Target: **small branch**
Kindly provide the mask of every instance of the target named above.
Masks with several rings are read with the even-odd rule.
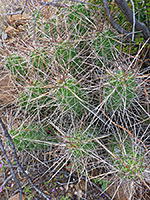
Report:
[[[22,200],[22,189],[20,185],[19,180],[17,178],[13,169],[13,166],[10,160],[7,155],[3,145],[2,143],[1,136],[0,138],[0,147],[5,159],[6,159],[6,163],[7,162],[10,169],[10,170],[15,182],[16,182],[19,189],[20,195],[19,194],[19,199]],[[1,124],[1,120],[0,118],[0,122]]]
[[[11,173],[11,175],[7,177],[0,187],[1,188],[3,188],[12,177],[13,175]],[[0,143],[0,145],[1,145],[1,144]]]
[[[134,41],[134,37],[135,29],[135,11],[134,4],[133,0],[131,0],[133,11],[133,26],[132,37],[132,41]]]
[[[4,137],[7,138],[10,143],[12,151],[14,157],[14,161],[15,161],[18,168],[21,172],[23,175],[27,180],[32,187],[33,188],[42,196],[46,199],[49,200],[49,197],[46,196],[48,195],[46,195],[39,189],[33,184],[31,180],[27,174],[24,170],[19,163],[19,159],[18,159],[14,143],[10,135],[7,130],[6,126],[5,125],[2,121],[0,117],[0,125],[1,125]],[[14,180],[15,180],[19,188],[20,190],[21,186],[18,184],[20,183],[17,183],[17,179],[15,178],[14,173],[11,162],[7,157],[7,155],[2,144],[1,137],[0,140],[0,146],[4,155],[6,158],[8,163],[13,176],[14,176]],[[20,192],[21,194],[21,189]],[[22,199],[22,196],[21,197]]]
[[[98,189],[101,193],[102,195],[103,193],[105,197],[109,200],[113,199],[103,190],[96,184],[92,181],[90,179],[90,184],[91,184]]]
[[[150,32],[147,26],[143,23],[139,21],[135,18],[134,10],[133,8],[133,13],[130,9],[126,1],[124,0],[115,0],[115,1],[122,11],[123,13],[126,17],[129,22],[133,27],[133,32],[129,32],[123,28],[115,21],[110,13],[110,12],[107,0],[103,0],[104,8],[107,15],[109,19],[111,24],[115,29],[117,31],[122,34],[126,34],[126,37],[129,38],[133,41],[134,37],[134,33],[136,29],[136,31],[141,31],[143,35],[144,39],[143,42],[145,43],[147,40],[149,45],[150,43],[150,39],[149,41],[150,36]],[[148,59],[149,60],[145,62],[147,66],[148,64],[149,66],[150,52],[150,47],[147,51],[146,59],[147,57]],[[134,2],[132,0],[130,1]],[[133,3],[132,7],[134,5]]]
[[[133,14],[126,1],[127,0],[115,0],[116,4],[119,6],[126,18],[128,22],[132,25],[133,25]],[[137,31],[141,31],[143,34],[145,40],[147,40],[150,36],[150,32],[147,26],[146,25],[135,18],[135,28]]]
[[[104,8],[109,20],[110,20],[111,25],[113,26],[115,30],[116,30],[120,33],[122,34],[126,34],[126,37],[130,38],[131,39],[132,39],[132,35],[131,34],[133,33],[129,32],[120,26],[114,19],[110,13],[110,12],[107,0],[103,0],[103,2]]]

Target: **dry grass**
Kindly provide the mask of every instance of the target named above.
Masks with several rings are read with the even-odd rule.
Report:
[[[54,180],[63,168],[69,174],[68,178],[67,189],[71,181],[71,177],[74,176],[79,180],[84,180],[84,187],[86,188],[82,193],[82,197],[86,199],[90,198],[87,187],[93,181],[106,191],[101,191],[101,195],[107,193],[114,199],[132,199],[132,198],[139,199],[149,197],[142,188],[146,188],[145,191],[149,190],[150,179],[148,179],[146,174],[149,173],[149,136],[150,130],[149,123],[150,119],[149,106],[149,78],[148,69],[142,69],[141,61],[136,59],[144,47],[139,47],[139,50],[135,56],[119,51],[120,41],[121,36],[118,36],[109,26],[105,21],[105,16],[100,12],[88,9],[82,5],[67,3],[60,7],[45,7],[39,11],[40,5],[29,1],[25,10],[27,19],[15,26],[16,20],[13,27],[17,30],[15,34],[8,34],[6,39],[1,39],[3,45],[1,51],[2,63],[11,75],[11,82],[17,91],[14,95],[14,102],[10,102],[9,113],[7,123],[14,140],[16,146],[19,150],[21,156],[22,149],[25,149],[25,155],[30,155],[34,161],[27,163],[34,170],[38,164],[44,167],[40,178],[44,177],[48,170],[49,181]],[[1,111],[5,110],[3,105]]]

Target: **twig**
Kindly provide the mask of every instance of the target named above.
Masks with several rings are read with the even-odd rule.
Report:
[[[132,39],[132,35],[131,34],[133,33],[129,32],[120,26],[114,19],[110,13],[110,12],[107,0],[103,0],[104,8],[109,20],[110,20],[111,25],[120,33],[122,34],[126,34],[126,37],[130,38],[131,39]]]
[[[129,7],[126,0],[115,0],[116,4],[119,6],[126,18],[128,22],[132,25],[133,23],[133,15],[132,11]],[[150,32],[147,26],[142,22],[141,22],[135,18],[135,28],[137,31],[141,31],[143,34],[145,40],[147,40],[150,36]]]
[[[14,175],[10,174],[12,175],[8,176],[0,187],[1,188],[3,188],[12,177]]]
[[[14,143],[10,135],[7,130],[6,126],[5,125],[2,121],[0,117],[0,122],[2,129],[4,137],[7,138],[10,143],[12,151],[14,157],[14,161],[15,161],[18,168],[21,172],[23,175],[27,180],[32,187],[33,188],[42,196],[46,199],[49,200],[49,197],[46,195],[39,189],[33,184],[31,180],[27,174],[21,166],[19,162],[15,147]],[[15,175],[12,167],[11,161],[8,158],[5,151],[3,146],[2,144],[1,137],[0,140],[0,144],[1,148],[6,160],[7,160],[8,163],[12,174],[13,175],[16,182],[19,188],[21,197],[20,200],[22,199],[22,191],[20,184],[16,181],[18,181],[16,177],[15,179]]]
[[[133,26],[132,31],[133,29],[132,34],[132,41],[134,41],[134,37],[135,29],[135,11],[134,4],[133,0],[131,0],[133,13]]]
[[[90,180],[90,183],[96,187],[105,197],[107,197],[108,200],[112,200],[112,198],[103,190],[96,184]]]
[[[122,126],[116,123],[108,116],[106,114],[102,108],[101,110],[102,112],[105,117],[111,121],[111,123],[120,128],[124,130],[133,138],[135,138],[131,132],[129,130]],[[142,144],[147,152],[148,152],[148,150],[144,143],[141,141],[143,140],[137,139],[141,144],[142,142]]]
[[[1,136],[0,138],[0,147],[4,156],[4,157],[6,160],[10,169],[10,170],[15,182],[16,182],[19,189],[20,194],[19,195],[19,199],[22,200],[22,189],[20,185],[19,180],[17,178],[15,173],[11,162],[7,155],[3,145],[2,143]],[[0,118],[0,124],[2,122]]]

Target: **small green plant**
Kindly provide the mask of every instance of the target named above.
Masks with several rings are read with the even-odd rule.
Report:
[[[21,84],[24,84],[25,80],[25,78],[29,75],[28,73],[29,69],[28,71],[29,67],[28,69],[28,63],[23,57],[13,54],[11,56],[7,58],[6,63],[6,67],[11,71],[14,76],[16,80],[17,81]]]
[[[44,51],[40,51],[38,50],[31,53],[30,54],[28,59],[15,55],[11,55],[6,61],[6,65],[8,68],[12,73],[13,74],[16,81],[15,83],[20,86],[20,92],[18,96],[18,102],[22,108],[29,112],[35,112],[38,110],[44,109],[43,107],[51,103],[52,99],[50,95],[49,90],[46,86],[48,84],[44,77],[47,73],[48,68],[47,65],[49,63],[49,59],[47,55]]]
[[[142,177],[142,172],[143,174],[145,167],[145,163],[144,165],[142,159],[137,158],[133,157],[136,155],[131,156],[127,155],[127,156],[121,158],[121,160],[117,160],[117,162],[115,162],[115,167],[120,171],[121,175],[124,179],[136,179],[138,175]]]
[[[68,195],[65,197],[60,196],[60,200],[71,200]]]
[[[67,164],[66,169],[69,171],[74,171],[78,173],[79,174],[86,175],[86,173],[85,169],[88,165],[88,162],[93,159],[93,153],[94,155],[98,148],[98,145],[96,141],[95,142],[96,132],[91,128],[90,127],[87,131],[86,129],[84,130],[81,128],[76,129],[70,130],[70,132],[67,138],[65,152],[66,150],[67,155],[69,155],[69,160]]]
[[[89,129],[85,131],[81,129],[76,129],[78,130],[74,130],[68,137],[67,149],[68,153],[72,155],[72,156],[71,160],[73,161],[74,159],[75,163],[75,167],[78,168],[83,161],[84,163],[86,159],[89,158],[93,151],[94,152],[96,150],[97,146],[98,146],[96,141],[93,139],[95,134],[95,133],[92,132],[92,129]]]
[[[33,200],[34,199],[34,195],[31,189],[30,185],[28,186],[26,186],[25,189],[25,193],[26,195],[24,196],[28,199],[26,200]]]
[[[114,39],[114,35],[113,31],[106,29],[104,29],[100,31],[95,30],[95,28],[94,24],[98,23],[96,18],[94,16],[93,12],[91,12],[90,8],[86,9],[87,8],[83,5],[77,4],[78,5],[73,5],[70,9],[72,10],[68,17],[68,23],[72,25],[71,26],[73,30],[72,38],[77,39],[79,38],[80,42],[79,41],[77,46],[76,44],[76,51],[78,52],[82,52],[84,48],[86,56],[88,56],[88,52],[86,52],[87,50],[93,52],[98,55],[100,58],[100,60],[103,56],[103,63],[105,59],[107,61],[112,59],[112,50],[113,45],[114,45],[118,44],[116,39]],[[96,60],[95,58],[94,63],[98,65],[98,66],[102,64],[99,62],[99,58],[98,60],[96,55]],[[81,58],[79,61],[79,58],[77,64],[81,63]],[[80,38],[83,37],[83,42]],[[83,56],[82,55],[82,53],[81,56],[77,56],[79,57]],[[76,26],[73,25],[76,24]],[[98,17],[98,12],[97,15]]]
[[[64,66],[65,69],[69,69],[70,70],[74,68],[74,66],[79,65],[81,64],[82,60],[79,58],[77,48],[76,48],[71,44],[71,40],[69,43],[69,41],[65,42],[67,41],[63,42],[62,43],[57,45],[56,48],[55,53],[55,57],[58,64],[59,62],[59,65]]]
[[[26,186],[25,188],[25,192],[28,193],[33,193],[29,190],[31,189],[30,186]]]
[[[33,73],[37,73],[40,77],[43,77],[47,71],[48,69],[47,65],[50,63],[50,56],[48,56],[48,53],[43,50],[38,50],[37,48],[37,50],[30,53],[30,62],[32,66],[33,70]]]
[[[74,30],[72,35],[72,39],[73,38],[79,39],[79,36],[83,36],[83,35],[87,34],[87,30],[91,31],[90,30],[90,29],[92,26],[91,15],[92,17],[90,10],[85,7],[85,5],[78,3],[80,4],[75,4],[71,6],[70,6],[69,10],[70,12],[68,16],[68,23],[70,24],[70,28],[73,30]]]
[[[136,179],[137,175],[141,177],[143,172],[144,172],[145,167],[144,158],[141,151],[140,151],[138,147],[132,147],[131,141],[128,139],[125,140],[125,141],[120,144],[116,142],[112,142],[111,145],[111,149],[113,153],[118,157],[116,158],[112,158],[112,162],[114,167],[119,170],[120,175],[125,179]]]
[[[29,78],[29,76],[31,76],[31,78],[34,73],[34,78],[37,76],[43,77],[44,71],[45,73],[47,69],[47,65],[50,61],[49,56],[48,58],[48,53],[47,53],[43,50],[36,50],[32,52],[31,52],[28,58],[28,59],[24,57],[13,54],[9,57],[6,60],[6,65],[7,67],[12,73],[18,82],[23,83],[24,83],[24,85]]]
[[[94,50],[101,59],[103,56],[103,62],[107,61],[111,61],[109,60],[113,59],[112,52],[113,54],[113,50],[112,46],[117,44],[117,40],[115,39],[114,38],[114,34],[111,30],[107,30],[107,29],[99,33],[98,31],[95,35],[95,39],[93,43],[93,48]],[[99,62],[98,65],[101,65]]]
[[[78,3],[80,4],[73,4],[68,8],[67,17],[66,16],[67,22],[67,32],[69,29],[70,38],[69,36],[68,40],[64,40],[57,44],[55,52],[56,61],[64,67],[68,69],[74,74],[80,71],[82,71],[82,67],[85,59],[83,55],[86,50],[91,46],[87,43],[85,38],[89,38],[89,32],[92,32],[93,24],[92,20],[91,19],[92,15],[89,9],[86,8],[85,5]]]
[[[109,183],[110,185],[110,181],[109,181],[106,179],[95,178],[93,179],[96,184],[100,184],[103,190],[104,191],[105,191],[108,185]]]
[[[15,146],[19,149],[17,150],[23,151],[24,149],[28,150],[39,149],[46,147],[48,144],[44,143],[47,142],[56,142],[56,138],[52,138],[52,136],[48,135],[45,129],[43,128],[41,128],[37,125],[29,125],[31,126],[26,126],[22,127],[18,130],[16,130],[14,129],[10,131],[10,135],[12,136]]]
[[[52,100],[52,98],[49,94],[49,93],[45,87],[43,82],[38,80],[35,80],[32,84],[25,87],[24,88],[24,89],[20,94],[18,97],[18,100],[22,108],[28,111],[29,112],[36,112],[37,108],[39,110],[45,109],[43,107],[43,105],[46,106],[46,104],[50,104]]]
[[[64,82],[58,81],[57,91],[56,89],[55,92],[55,93],[59,102],[59,103],[61,106],[62,110],[73,110],[77,115],[82,116],[84,109],[84,107],[80,104],[82,103],[86,104],[85,103],[86,96],[82,90],[82,88],[80,86],[74,79],[70,78],[63,81]]]
[[[122,70],[120,70],[116,73],[110,74],[110,75],[107,80],[108,81],[104,87],[103,88],[103,96],[102,94],[103,100],[107,98],[106,107],[109,110],[114,110],[118,108],[125,109],[123,108],[128,108],[130,104],[136,96],[136,90],[137,84],[133,76],[133,73],[130,72],[126,73]]]

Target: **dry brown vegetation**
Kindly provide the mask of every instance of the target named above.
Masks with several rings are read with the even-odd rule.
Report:
[[[149,66],[144,67],[141,55],[147,47],[147,43],[134,46],[132,43],[125,41],[122,35],[117,33],[108,23],[104,11],[87,5],[66,1],[44,6],[37,1],[27,0],[29,1],[10,1],[0,2],[1,25],[0,56],[0,116],[6,127],[2,127],[1,141],[0,174],[0,196],[3,200],[13,198],[10,200],[19,199],[19,191],[24,199],[95,199],[113,199],[117,200],[150,199],[149,143],[150,123],[149,96],[150,92],[149,81]],[[7,134],[6,128],[13,139],[21,167],[19,169],[12,145]],[[129,46],[127,51],[123,50],[125,43]],[[11,166],[7,159],[10,159]],[[135,47],[137,52],[133,52]]]

